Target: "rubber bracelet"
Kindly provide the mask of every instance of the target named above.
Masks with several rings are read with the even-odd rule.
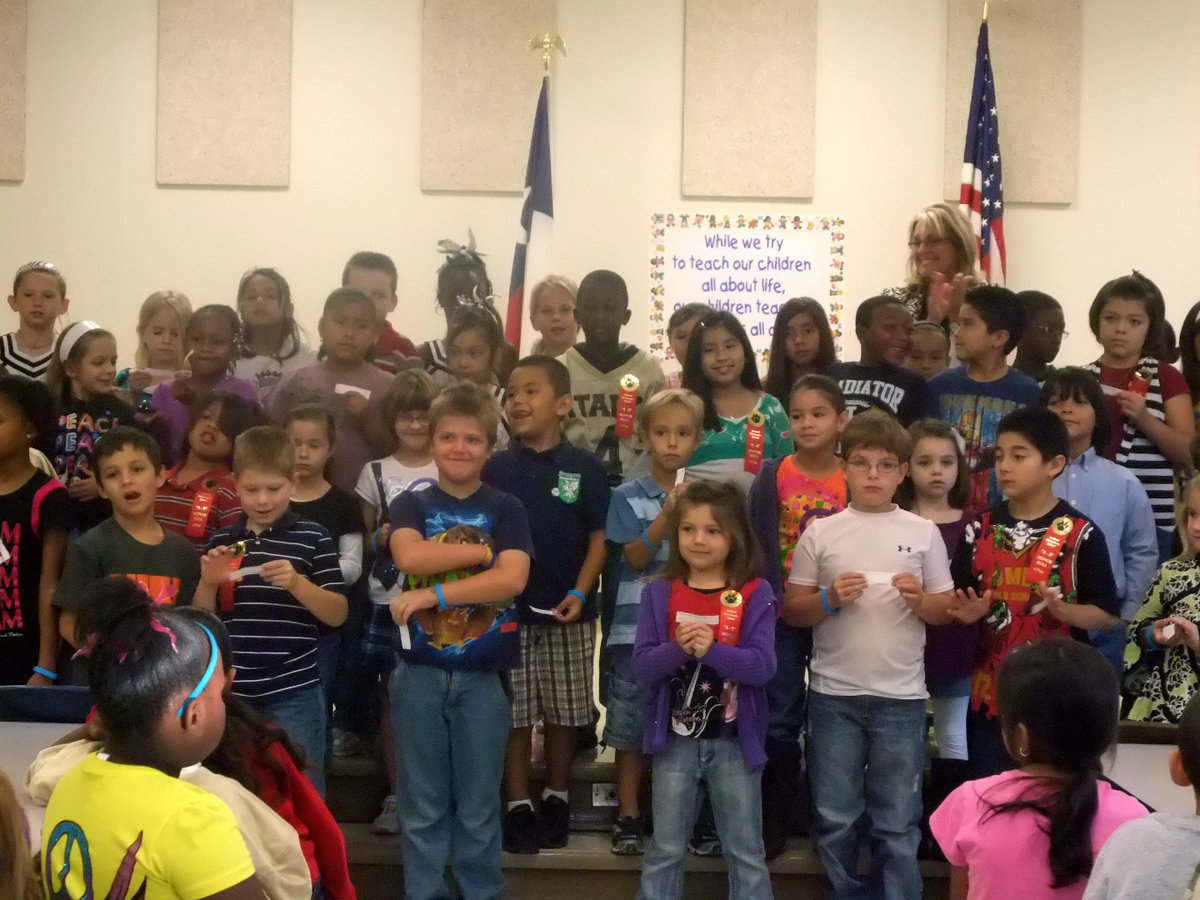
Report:
[[[574,596],[578,598],[581,602],[585,604],[587,603],[587,599],[586,595],[577,589],[572,589],[567,592],[567,596]]]
[[[434,588],[438,603],[438,608],[441,610],[447,610],[450,606],[444,596],[443,588],[443,584],[437,584]]]
[[[39,665],[35,665],[32,670],[36,674],[44,676],[52,681],[55,681],[59,678],[57,673],[44,668]]]
[[[491,569],[496,564],[497,555],[495,551],[489,546],[485,544],[484,547],[488,554],[487,560],[484,564],[484,569]]]
[[[1156,641],[1153,634],[1154,628],[1153,623],[1145,628],[1145,635],[1148,649],[1154,650],[1163,648],[1165,646]]]
[[[641,533],[641,539],[646,546],[653,552],[657,553],[661,548],[661,544],[656,546],[648,539],[648,528]]]
[[[827,587],[821,589],[821,604],[829,616],[835,616],[840,613],[840,609],[833,608],[829,605],[828,598],[829,588]]]

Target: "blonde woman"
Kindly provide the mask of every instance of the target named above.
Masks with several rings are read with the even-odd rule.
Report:
[[[881,294],[902,299],[912,313],[915,321],[931,321],[945,326],[955,320],[966,290],[983,280],[979,269],[976,240],[969,222],[956,205],[942,202],[926,207],[916,214],[910,223],[908,238],[909,256],[906,268],[906,284],[884,289]]]

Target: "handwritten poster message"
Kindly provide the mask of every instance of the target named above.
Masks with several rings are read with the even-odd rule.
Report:
[[[690,214],[653,214],[652,223],[650,349],[659,359],[669,360],[669,341],[666,330],[671,314],[685,303],[698,302],[735,314],[746,328],[760,364],[767,359],[776,316],[782,304],[792,297],[812,297],[825,305],[837,345],[842,333],[844,260],[843,256],[844,220],[831,217],[714,215]]]

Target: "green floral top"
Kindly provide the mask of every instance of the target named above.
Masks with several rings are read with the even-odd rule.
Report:
[[[1185,706],[1200,687],[1200,666],[1195,653],[1185,645],[1175,645],[1162,650],[1145,649],[1144,631],[1155,621],[1173,615],[1200,623],[1200,566],[1195,559],[1180,558],[1166,561],[1156,574],[1145,600],[1128,627],[1129,639],[1125,652],[1125,705],[1129,707],[1126,717],[1132,720],[1178,723]]]

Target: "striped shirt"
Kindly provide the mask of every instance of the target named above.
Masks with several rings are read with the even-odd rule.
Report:
[[[235,583],[233,612],[226,617],[232,643],[233,664],[239,672],[233,693],[250,700],[271,697],[318,685],[317,654],[318,619],[289,592],[270,585],[258,575],[247,575]],[[241,568],[257,567],[274,560],[287,559],[298,572],[322,589],[344,593],[337,552],[329,533],[321,525],[302,519],[290,510],[259,535],[249,530],[244,515],[232,526],[215,533],[207,549],[246,542],[246,553],[241,559]]]
[[[30,379],[44,381],[53,352],[53,345],[40,355],[32,356],[21,351],[18,345],[15,332],[3,334],[0,338],[0,363],[12,374],[23,376]]]
[[[234,480],[228,468],[218,468],[202,474],[185,483],[177,479],[182,463],[166,472],[164,483],[157,492],[154,508],[154,516],[163,527],[189,539],[199,552],[203,553],[214,533],[218,530],[232,526],[236,523],[242,511]],[[199,535],[194,536],[187,534],[195,500],[201,492],[211,493],[211,508]]]

